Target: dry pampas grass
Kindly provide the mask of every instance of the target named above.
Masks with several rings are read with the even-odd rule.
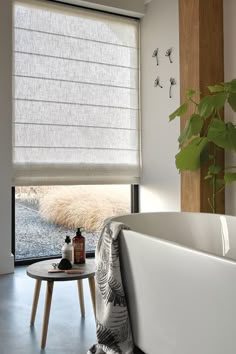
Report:
[[[104,220],[110,217],[124,214],[130,212],[129,191],[125,186],[68,186],[64,187],[58,186],[40,198],[39,209],[40,215],[45,219],[56,224],[75,229],[78,227],[83,227],[87,233],[88,232],[100,231],[102,227]]]
[[[50,190],[51,190],[55,187],[53,186],[16,186],[15,188],[15,192],[16,198],[23,199],[38,199],[41,197]]]

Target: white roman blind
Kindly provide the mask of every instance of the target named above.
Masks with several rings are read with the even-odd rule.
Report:
[[[16,3],[14,9],[14,108],[13,131],[13,161],[15,185],[52,184],[110,183],[137,183],[139,178],[140,162],[139,123],[139,25],[137,20],[66,6],[35,1],[30,3]]]

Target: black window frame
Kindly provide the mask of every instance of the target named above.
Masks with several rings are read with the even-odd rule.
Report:
[[[16,260],[15,255],[16,250],[15,239],[15,186],[13,186],[11,191],[12,207],[12,215],[11,220],[12,218],[11,227],[11,251],[14,256],[14,262],[15,266],[27,265],[40,261],[54,259],[59,258],[62,256],[59,254],[54,256],[46,257],[39,257],[27,258],[20,260]],[[137,184],[134,184],[130,185],[131,208],[130,212],[133,213],[139,213],[139,185]],[[95,250],[93,251],[87,251],[86,254],[86,258],[94,258],[95,256]]]

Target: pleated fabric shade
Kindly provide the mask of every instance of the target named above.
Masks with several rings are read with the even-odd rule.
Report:
[[[14,101],[13,134],[13,151],[14,185],[62,184],[137,183],[140,175],[139,78],[139,24],[137,20],[63,5],[36,3],[16,3],[14,7]]]

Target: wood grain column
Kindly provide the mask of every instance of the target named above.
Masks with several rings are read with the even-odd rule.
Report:
[[[179,19],[180,41],[180,81],[181,87],[180,91],[181,97],[181,102],[185,101],[185,90],[192,87],[203,94],[207,93],[207,86],[216,84],[224,81],[223,39],[223,0],[179,0]],[[204,180],[207,169],[206,167],[194,172],[184,171],[181,175],[181,207],[182,211],[212,212],[207,199],[211,196],[211,189],[208,181]],[[224,192],[217,197],[216,206],[217,213],[224,213]],[[218,158],[218,162],[222,167],[224,164],[224,154],[220,153]],[[181,123],[181,132],[184,128],[187,117],[183,117]]]

